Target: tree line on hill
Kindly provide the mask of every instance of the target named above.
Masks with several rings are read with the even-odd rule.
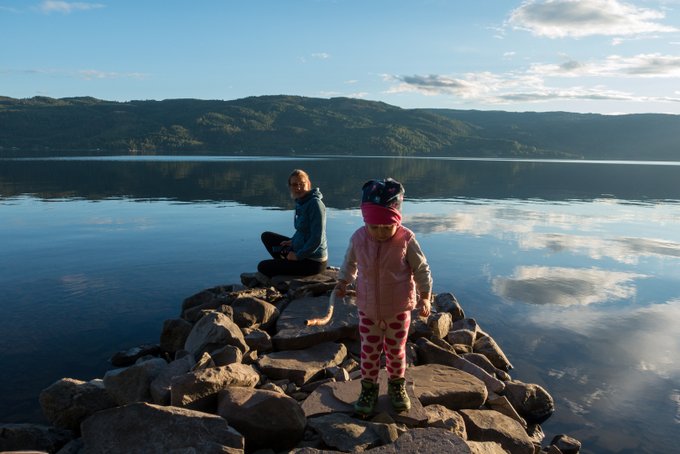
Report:
[[[443,156],[509,158],[655,160],[680,160],[680,116],[663,114],[637,114],[614,116],[560,112],[541,113],[442,109],[404,109],[380,102],[346,98],[324,99],[282,95],[251,97],[228,101],[187,99],[117,102],[85,97],[55,99],[46,97],[23,99],[0,97],[0,157],[129,155],[303,155]]]

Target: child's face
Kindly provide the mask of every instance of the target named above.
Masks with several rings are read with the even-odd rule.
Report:
[[[392,224],[386,225],[370,224],[366,223],[365,225],[370,236],[377,241],[384,241],[388,240],[394,236],[397,230],[398,224]]]

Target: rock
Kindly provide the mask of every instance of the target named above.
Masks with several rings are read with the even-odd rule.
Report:
[[[460,414],[442,405],[436,404],[425,406],[424,409],[428,417],[427,423],[428,427],[433,427],[445,429],[465,439],[467,438],[464,420]]]
[[[269,448],[278,451],[290,449],[302,439],[306,425],[307,420],[297,401],[283,394],[271,391],[239,387],[229,387],[219,393],[217,414],[226,419],[231,426],[244,436],[246,449],[250,452],[259,449]]]
[[[235,323],[241,328],[256,327],[260,327],[265,330],[269,328],[275,322],[279,315],[279,310],[272,304],[260,298],[252,296],[239,296],[230,303],[233,310],[233,318]]]
[[[271,337],[267,332],[260,329],[254,329],[247,334],[244,338],[250,350],[256,351],[260,353],[267,353],[273,351],[273,343]]]
[[[435,404],[439,404],[453,410],[468,408],[476,409],[483,405],[488,395],[487,389],[482,381],[467,373],[451,367],[437,364],[429,364],[407,368],[406,377],[412,382],[417,384],[415,391],[416,396],[424,406]]]
[[[460,411],[465,421],[468,437],[469,440],[480,441],[493,441],[498,443],[506,450],[514,454],[534,454],[534,445],[530,439],[526,432],[518,422],[504,415],[493,410],[485,410],[465,409]]]
[[[167,368],[163,369],[160,373],[150,384],[150,392],[153,403],[161,405],[170,405],[171,399],[171,387],[172,379],[177,376],[182,375],[190,371],[194,365],[193,356],[188,355],[169,363]]]
[[[451,314],[447,312],[433,313],[428,319],[427,324],[433,337],[441,339],[445,338],[450,330],[453,322]]]
[[[579,454],[581,446],[581,442],[567,435],[563,434],[559,434],[552,439],[550,446],[554,446],[558,448],[562,454]]]
[[[309,426],[320,434],[324,444],[339,451],[350,452],[363,451],[395,441],[398,435],[396,426],[360,420],[341,413],[334,413],[313,418],[309,420]]]
[[[441,454],[446,453],[465,454],[469,454],[473,452],[468,445],[467,442],[460,437],[444,429],[436,428],[415,428],[403,434],[393,443],[367,451],[371,454]]]
[[[214,362],[216,367],[225,366],[230,364],[242,362],[243,354],[240,349],[232,345],[227,345],[212,351],[211,356]]]
[[[139,359],[146,356],[158,356],[160,353],[160,346],[155,344],[147,344],[142,346],[134,347],[125,351],[115,353],[110,360],[111,364],[115,367],[126,367],[134,364]]]
[[[241,364],[231,364],[226,366],[196,371],[173,377],[171,383],[171,405],[205,412],[216,413],[218,401],[218,393],[230,386],[255,387],[261,378],[258,373],[252,366]]]
[[[516,410],[529,424],[541,424],[551,416],[555,412],[554,400],[546,390],[537,384],[527,384],[520,381],[511,381],[506,384],[505,395]]]
[[[344,345],[331,342],[325,342],[304,350],[292,350],[275,352],[265,355],[258,360],[257,364],[262,373],[274,380],[287,378],[294,382],[297,386],[301,386],[325,368],[340,365],[347,355],[347,350]]]
[[[518,414],[516,410],[505,396],[490,395],[487,400],[486,404],[489,408],[507,416],[515,420],[520,423],[525,430],[527,429],[527,422]]]
[[[108,393],[118,405],[123,405],[129,403],[143,401],[148,402],[152,400],[150,389],[151,382],[159,376],[164,369],[168,367],[167,362],[160,358],[156,358],[125,368],[121,368],[107,371],[103,379],[103,383]]]
[[[39,400],[43,413],[49,422],[57,428],[70,430],[76,433],[80,432],[80,423],[85,419],[98,411],[116,406],[116,402],[107,392],[101,380],[95,380],[87,382],[70,378],[62,378],[51,385],[40,393]]]
[[[333,316],[328,324],[319,326],[306,326],[306,320],[323,316],[326,312],[329,302],[329,296],[321,296],[317,297],[305,297],[291,301],[281,314],[276,323],[276,333],[272,338],[275,350],[285,350],[304,349],[325,342],[334,342],[346,338],[358,337],[358,319],[356,307],[353,298],[336,299]]]
[[[464,312],[461,306],[455,296],[451,293],[442,293],[436,295],[433,302],[433,305],[437,312],[446,312],[451,314],[453,322],[466,318]]]
[[[495,367],[506,372],[512,369],[512,365],[511,364],[503,352],[493,339],[489,335],[480,336],[478,335],[473,347],[473,351],[476,353],[481,353],[487,357]]]
[[[499,443],[495,442],[487,441],[489,442],[472,441],[468,440],[467,443],[473,454],[509,454]]]
[[[55,452],[74,438],[74,433],[69,430],[61,429],[35,424],[0,424],[0,452],[15,451],[36,451]]]
[[[489,392],[496,393],[502,392],[505,387],[504,383],[489,374],[483,369],[473,364],[461,357],[453,351],[443,348],[424,338],[417,340],[418,350],[418,356],[421,363],[434,364],[439,364],[456,368],[470,374],[483,381]]]
[[[453,330],[448,332],[446,336],[446,341],[452,345],[456,344],[460,344],[469,346],[473,346],[476,338],[476,333],[470,330],[464,329],[457,330]]]
[[[160,347],[161,351],[173,354],[178,351],[183,349],[187,338],[193,326],[191,323],[181,318],[164,320],[164,322],[160,338]]]
[[[102,411],[85,420],[82,425],[82,436],[85,452],[105,452],[110,454],[186,452],[243,454],[244,450],[244,438],[227,424],[226,420],[218,416],[180,408],[160,406],[144,403],[135,403]]]
[[[248,348],[241,330],[233,321],[223,314],[218,312],[211,312],[200,319],[193,327],[183,347],[197,357],[204,351],[211,351],[226,345],[232,345],[238,348],[243,352],[247,352]]]

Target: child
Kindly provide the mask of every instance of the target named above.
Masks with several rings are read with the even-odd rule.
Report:
[[[361,210],[365,224],[352,235],[339,275],[335,291],[337,296],[345,297],[347,284],[356,279],[356,302],[359,314],[359,329],[361,340],[361,393],[355,405],[355,411],[363,416],[371,414],[378,399],[378,378],[381,354],[384,350],[389,381],[388,391],[393,407],[398,411],[408,410],[411,406],[405,387],[406,356],[405,351],[412,311],[417,305],[420,309],[420,316],[427,317],[430,313],[430,303],[432,282],[429,266],[413,232],[401,225],[401,206],[404,192],[403,185],[389,177],[384,180],[371,180],[363,185]],[[417,304],[416,289],[420,300]]]

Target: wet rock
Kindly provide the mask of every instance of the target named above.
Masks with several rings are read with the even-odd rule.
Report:
[[[82,436],[85,452],[128,453],[149,453],[176,452],[225,453],[242,454],[244,450],[244,439],[239,433],[229,426],[226,420],[218,416],[180,408],[141,403],[136,403],[99,412],[84,421],[82,427]]]
[[[558,448],[562,454],[579,454],[581,446],[581,442],[567,435],[563,434],[559,434],[551,440],[550,446],[554,446]]]
[[[116,403],[106,390],[101,380],[95,380],[87,382],[70,378],[62,378],[51,385],[40,393],[39,400],[43,413],[49,422],[57,428],[70,430],[76,433],[80,432],[80,423],[85,419],[98,411],[116,406]]]
[[[111,364],[116,367],[126,367],[134,364],[139,359],[146,356],[158,356],[160,353],[160,346],[155,344],[147,344],[145,345],[138,346],[125,351],[115,353],[110,360]]]
[[[551,416],[555,410],[554,401],[551,395],[543,388],[536,384],[529,384],[518,381],[511,381],[506,384],[505,394],[512,405],[523,418],[530,424],[541,424]]]

